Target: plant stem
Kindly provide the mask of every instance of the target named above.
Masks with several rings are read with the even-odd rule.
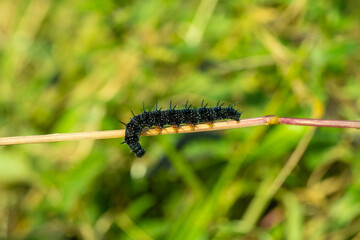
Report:
[[[279,118],[279,123],[289,125],[298,125],[307,126],[326,127],[347,128],[356,128],[360,129],[360,121],[355,121],[335,120],[314,119],[298,118]]]
[[[360,129],[360,121],[332,120],[298,118],[283,118],[273,115],[263,117],[243,119],[239,122],[235,121],[229,121],[217,122],[210,124],[200,124],[193,126],[185,125],[187,126],[173,127],[168,127],[161,129],[158,128],[145,130],[141,135],[144,136],[149,136],[167,134],[185,133],[207,131],[223,130],[227,129],[268,125],[276,125],[280,124],[322,127],[351,128],[355,128]],[[22,136],[0,138],[0,145],[11,145],[22,144],[39,143],[82,140],[87,139],[102,139],[121,138],[125,136],[125,130],[110,130],[108,131],[82,132],[76,133],[60,133],[44,135]]]

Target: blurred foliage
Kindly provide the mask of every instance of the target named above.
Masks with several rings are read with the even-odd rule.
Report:
[[[219,100],[228,103],[236,103],[244,118],[273,114],[282,116],[356,120],[360,118],[360,1],[320,0],[316,1],[296,0],[219,1],[213,0],[189,1],[159,0],[147,1],[91,0],[54,1],[46,0],[0,0],[0,136],[9,136],[118,129],[118,120],[127,121],[131,116],[130,108],[139,114],[143,101],[150,110],[158,100],[160,106],[167,107],[170,100],[180,106],[188,100],[197,107],[203,98],[212,106]],[[139,160],[119,139],[0,147],[0,239],[284,239],[349,239],[360,235],[360,136],[358,130],[336,129],[317,129],[314,133],[307,127],[273,126],[201,134],[143,137],[141,141],[148,153]],[[275,180],[290,158],[300,160],[293,171],[278,185]],[[304,153],[294,150],[304,148]]]

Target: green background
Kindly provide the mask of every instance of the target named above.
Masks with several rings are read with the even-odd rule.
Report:
[[[199,106],[203,98],[211,107],[219,100],[228,104],[236,103],[236,109],[243,111],[243,119],[273,114],[285,117],[294,117],[354,120],[360,120],[360,2],[335,0],[220,1],[212,0],[190,1],[160,0],[148,1],[132,0],[67,0],[61,1],[39,0],[0,0],[0,136],[11,136],[105,130],[123,128],[117,120],[128,122],[132,111],[140,113],[143,101],[147,109],[153,108],[156,102],[165,109],[171,100],[181,108],[188,99],[193,106]],[[360,227],[360,130],[348,129],[318,129],[296,126],[272,126],[247,128],[208,133],[141,137],[141,143],[148,153],[138,160],[121,139],[52,143],[0,147],[0,239],[265,239],[349,239],[358,235]]]

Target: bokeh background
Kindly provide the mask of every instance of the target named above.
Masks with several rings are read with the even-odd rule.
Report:
[[[147,109],[153,108],[156,102],[165,109],[171,100],[180,107],[187,101],[198,107],[203,99],[212,106],[219,100],[228,104],[236,103],[236,108],[243,111],[243,119],[271,114],[287,117],[307,117],[352,120],[360,120],[360,2],[336,0],[291,0],[224,1],[210,0],[188,1],[164,0],[67,0],[61,1],[39,0],[0,0],[0,136],[10,136],[120,129],[119,120],[127,122],[133,112],[140,113],[143,101]],[[24,145],[0,147],[0,239],[278,239],[360,239],[360,131],[352,129],[318,129],[296,126],[273,126],[248,128],[209,133],[142,137],[141,142],[148,153],[139,160],[120,139]]]

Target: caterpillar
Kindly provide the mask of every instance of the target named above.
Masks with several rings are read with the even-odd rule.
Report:
[[[124,141],[136,155],[139,158],[145,154],[145,150],[141,146],[139,142],[141,133],[144,129],[154,127],[154,126],[162,128],[167,125],[178,127],[182,124],[186,124],[193,125],[201,123],[213,123],[214,121],[221,120],[231,119],[239,121],[242,113],[233,108],[234,105],[223,107],[224,103],[219,106],[220,100],[215,107],[209,108],[207,106],[208,104],[203,105],[205,100],[203,100],[200,108],[193,109],[190,104],[188,107],[188,100],[183,109],[175,109],[176,106],[172,107],[172,102],[170,101],[169,109],[165,110],[158,109],[157,102],[154,111],[146,111],[144,106],[141,114],[136,115],[132,112],[133,116],[127,124],[122,122],[126,127]]]

